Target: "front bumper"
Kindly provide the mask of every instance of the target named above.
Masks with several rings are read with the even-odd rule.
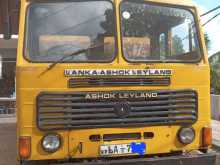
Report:
[[[118,160],[111,158],[113,159],[103,160],[98,160],[90,162],[81,162],[69,163],[71,162],[66,163],[52,164],[55,165],[215,165],[216,161],[216,154],[214,153],[208,153],[206,154],[186,156],[173,156],[165,157],[159,158],[161,157],[153,158],[135,158],[131,159],[127,158],[128,159],[122,159]]]

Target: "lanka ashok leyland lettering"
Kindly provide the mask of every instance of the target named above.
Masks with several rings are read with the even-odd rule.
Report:
[[[163,69],[149,69],[141,70],[136,69],[130,70],[93,70],[89,69],[85,70],[76,70],[66,69],[64,72],[65,75],[68,76],[170,76],[172,73],[172,71],[167,69],[161,70]]]
[[[210,110],[210,83],[208,58],[198,13],[196,7],[188,0],[181,1],[173,0],[86,0],[79,1],[73,0],[21,0],[19,43],[17,58],[17,104],[18,120],[17,125],[18,159],[21,165],[52,164],[121,164],[143,164],[150,165],[154,164],[167,165],[175,164],[190,165],[198,164],[203,165],[215,165],[215,153],[210,152],[211,145]]]

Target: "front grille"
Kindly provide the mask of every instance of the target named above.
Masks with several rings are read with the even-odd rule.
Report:
[[[68,82],[68,86],[69,88],[86,87],[91,87],[116,86],[169,86],[171,82],[170,77],[166,77],[158,78],[160,77],[156,77],[154,78],[74,78],[69,80]]]
[[[192,124],[196,122],[198,109],[197,104],[197,92],[190,90],[181,90],[177,91],[125,91],[103,92],[83,92],[61,93],[41,93],[37,98],[37,124],[40,130],[72,129],[99,128],[122,127],[126,127],[166,125],[177,125]]]

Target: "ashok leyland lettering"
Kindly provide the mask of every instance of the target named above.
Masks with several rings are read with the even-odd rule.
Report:
[[[198,13],[196,9],[190,1],[158,0],[80,0],[21,0],[19,42],[17,60],[17,97],[18,119],[17,129],[18,145],[18,158],[21,165],[46,164],[140,164],[151,164],[169,165],[174,164],[191,165],[197,164],[204,165],[215,165],[215,153],[210,152],[211,142],[209,80],[209,65]]]
[[[130,93],[124,92],[122,93],[101,93],[95,94],[97,93],[91,94],[87,94],[85,98],[88,99],[117,99],[115,98],[123,99],[138,98],[144,98],[146,99],[155,97],[154,98],[158,97],[157,96],[157,93],[143,93],[145,92],[139,93],[134,93],[128,92]]]

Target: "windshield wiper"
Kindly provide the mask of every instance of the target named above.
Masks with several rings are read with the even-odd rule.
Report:
[[[44,74],[54,68],[57,64],[62,62],[67,58],[74,56],[80,55],[82,53],[88,52],[89,50],[101,47],[109,43],[103,43],[105,44],[96,45],[83,49],[79,50],[68,55],[64,56],[58,60],[49,65],[49,67],[44,71],[40,74],[40,76]]]

